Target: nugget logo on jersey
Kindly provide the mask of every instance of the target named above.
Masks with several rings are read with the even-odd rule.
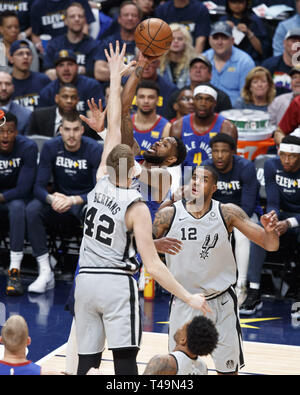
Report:
[[[12,168],[16,168],[20,167],[21,162],[21,158],[13,158],[9,160],[0,160],[0,170],[7,170]]]
[[[219,181],[217,182],[217,186],[218,190],[222,191],[225,194],[227,192],[231,193],[233,191],[240,190],[241,188],[241,186],[240,181],[236,180],[238,181],[229,181],[231,182]]]
[[[289,188],[287,189],[295,188],[299,188],[300,186],[300,179],[293,179],[276,174],[276,182],[279,186]]]
[[[80,169],[78,170],[86,169],[88,168],[86,159],[78,160],[75,161],[69,158],[62,157],[58,156],[56,159],[56,166],[71,169]]]
[[[212,241],[211,240],[211,236],[209,235],[207,235],[204,242],[202,246],[202,252],[200,253],[200,257],[201,259],[205,259],[207,258],[209,254],[209,250],[215,247],[219,237],[218,234],[215,234]]]
[[[18,97],[14,98],[14,102],[22,106],[32,110],[34,109],[34,107],[38,106],[39,102],[40,95],[38,94],[29,94],[29,95],[21,97]]]
[[[52,28],[59,28],[64,27],[64,14],[62,13],[58,13],[56,14],[50,14],[42,16],[42,25],[45,26],[52,25]]]
[[[11,4],[0,4],[0,12],[7,10],[13,11],[17,12],[17,11],[21,12],[28,11],[28,3],[26,2],[15,2]]]

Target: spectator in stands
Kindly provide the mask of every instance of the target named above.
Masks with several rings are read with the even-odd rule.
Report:
[[[63,34],[67,31],[67,27],[64,22],[65,12],[68,6],[74,2],[74,0],[35,0],[34,8],[32,6],[31,16],[32,36],[32,40],[41,54],[44,54],[44,51],[40,36],[43,34],[49,35],[53,38]],[[87,0],[77,0],[75,1],[81,3],[85,10],[87,24],[85,28],[85,32],[88,33],[88,24],[94,22],[94,17]]]
[[[295,65],[293,62],[293,58],[296,54],[299,48],[296,43],[300,41],[300,33],[299,29],[293,29],[288,31],[283,42],[284,51],[283,49],[283,55],[273,56],[263,61],[261,65],[269,70],[271,74],[275,84],[277,95],[279,95],[283,93],[287,93],[291,91],[291,79],[289,74],[291,70]]]
[[[296,13],[292,16],[291,17],[279,22],[274,33],[272,42],[273,52],[273,56],[277,56],[282,55],[284,51],[283,44],[283,43],[288,31],[291,30],[298,29],[299,31],[299,37],[300,35],[300,1],[296,0],[295,3],[296,9]]]
[[[217,92],[208,85],[198,85],[193,92],[195,112],[185,116],[172,124],[170,132],[170,136],[176,137],[182,140],[186,147],[187,151],[187,155],[183,163],[184,177],[184,183],[188,182],[192,172],[192,168],[200,165],[205,160],[211,158],[210,138],[219,133],[223,133],[231,135],[237,142],[237,131],[236,126],[219,114],[215,113],[216,100],[217,96]]]
[[[172,123],[186,115],[191,114],[194,110],[194,103],[193,92],[188,85],[175,92],[171,95],[168,105],[170,108],[170,122]]]
[[[173,37],[171,45],[169,51],[164,54],[160,59],[160,65],[159,72],[162,77],[168,80],[173,83],[179,88],[181,88],[189,83],[189,66],[191,61],[195,54],[191,36],[185,26],[176,23],[172,23],[170,27],[172,31]]]
[[[279,156],[267,160],[264,165],[264,172],[267,202],[266,210],[275,210],[278,216],[279,221],[277,226],[277,230],[280,235],[280,244],[286,242],[289,247],[289,251],[294,251],[297,244],[299,245],[300,205],[300,190],[299,186],[300,172],[300,138],[293,136],[286,136],[281,142],[279,148]],[[266,251],[262,249],[253,243],[251,243],[250,256],[248,275],[248,280],[250,284],[247,297],[240,309],[241,314],[249,315],[253,314],[262,307],[260,288],[261,273],[266,254]]]
[[[32,32],[30,21],[30,14],[32,6],[33,0],[17,0],[12,2],[11,0],[2,0],[0,4],[0,13],[7,10],[15,12],[18,18],[20,26],[20,30],[19,39],[25,39],[31,36],[31,30]]]
[[[241,93],[241,97],[237,99],[236,103],[234,104],[234,108],[239,109],[250,109],[259,110],[267,112],[268,107],[272,102],[276,95],[276,91],[274,82],[269,71],[263,67],[257,66],[250,71],[246,77],[245,84]]]
[[[234,46],[234,39],[232,33],[232,28],[225,22],[218,22],[213,25],[210,36],[209,41],[211,49],[207,50],[204,54],[213,65],[211,83],[229,95],[232,105],[236,102],[244,85],[246,77],[249,72],[255,65],[253,59],[245,52],[235,47]]]
[[[169,0],[155,8],[154,16],[161,19],[169,24],[174,23],[178,23],[186,25],[186,26],[192,35],[193,39],[193,43],[196,53],[198,54],[202,53],[205,47],[210,30],[210,20],[209,13],[205,5],[197,0]]]
[[[73,83],[76,87],[78,91],[80,100],[77,106],[77,110],[80,112],[84,112],[88,110],[87,105],[87,100],[93,97],[97,103],[100,98],[103,99],[103,91],[100,83],[92,78],[82,75],[78,73],[79,66],[77,63],[77,55],[71,50],[67,50],[63,49],[56,53],[54,62],[57,75],[57,79],[49,83],[40,93],[40,103],[39,107],[43,107],[55,105],[55,96],[59,90],[59,85],[67,83]]]
[[[287,135],[291,134],[294,130],[298,128],[300,124],[300,96],[296,96],[291,102],[279,123],[277,128],[274,134],[274,138],[276,145],[279,145],[284,137]]]
[[[54,38],[48,43],[45,55],[43,59],[43,68],[50,79],[53,80],[57,78],[56,71],[54,64],[54,59],[56,52],[65,49],[71,50],[77,55],[78,73],[93,77],[94,71],[94,63],[97,57],[99,42],[85,33],[86,20],[84,7],[79,3],[74,2],[66,9],[64,22],[67,27],[67,32]]]
[[[10,48],[14,41],[18,40],[20,33],[20,26],[18,18],[16,13],[12,11],[7,10],[2,12],[0,16],[0,32],[1,36],[0,42],[4,43],[6,54],[6,58],[8,65],[6,66],[0,65],[3,70],[3,67],[5,71],[11,71],[11,65],[9,64]],[[33,58],[31,66],[31,71],[39,71],[40,68],[38,55],[33,43],[27,39],[32,52]]]
[[[134,39],[134,34],[136,27],[141,21],[141,14],[140,10],[135,3],[126,0],[121,4],[118,19],[118,23],[114,32],[109,36],[104,38],[99,49],[99,56],[95,62],[94,75],[97,80],[102,81],[109,81],[109,70],[107,62],[104,51],[105,48],[108,48],[109,44],[114,42],[119,41],[121,48],[125,42],[126,44],[126,63],[129,64],[134,58],[136,54],[136,47]]]
[[[48,250],[45,223],[54,223],[69,222],[73,217],[80,224],[83,208],[87,200],[87,194],[95,185],[97,169],[100,163],[102,152],[102,146],[95,141],[86,137],[82,137],[84,130],[82,123],[77,113],[73,113],[64,116],[60,130],[61,135],[45,142],[41,153],[36,182],[34,188],[35,199],[30,202],[26,208],[27,226],[28,237],[39,266],[39,276],[28,288],[28,292],[43,293],[48,289],[53,288],[55,284],[54,275],[51,269]],[[53,188],[51,192],[48,191],[48,184],[53,177]]]
[[[223,91],[210,83],[212,76],[212,64],[204,55],[200,55],[190,61],[190,85],[192,92],[199,84],[207,84],[217,91],[217,104],[215,110],[216,114],[232,108],[232,105],[229,96]]]
[[[55,97],[55,101],[56,105],[54,106],[36,109],[31,115],[28,130],[28,135],[39,135],[49,137],[54,137],[60,134],[60,128],[63,115],[74,112],[79,101],[79,95],[76,86],[72,84],[63,84],[60,88]],[[84,136],[90,137],[97,140],[101,140],[100,136],[94,131],[84,124]]]
[[[168,120],[156,113],[157,104],[159,97],[159,88],[157,84],[150,80],[143,80],[138,84],[136,91],[136,101],[137,111],[132,117],[134,137],[139,145],[141,151],[140,154],[143,155],[145,151],[148,151],[154,143],[164,137],[169,137],[170,124]]]
[[[18,133],[22,135],[26,133],[28,127],[31,111],[20,105],[14,102],[12,98],[14,92],[14,88],[12,76],[8,73],[0,70],[0,109],[13,113],[17,117],[18,123]]]
[[[236,143],[232,137],[226,134],[220,133],[211,139],[210,144],[212,151],[212,158],[203,163],[210,165],[217,171],[218,175],[217,189],[212,198],[223,203],[233,203],[242,208],[251,219],[257,222],[258,218],[256,214],[259,189],[260,185],[256,177],[256,171],[254,163],[236,154]],[[234,228],[235,248],[234,248],[238,271],[237,288],[236,288],[239,301],[242,301],[245,296],[247,281],[247,272],[249,259],[250,245],[250,241],[240,231]]]
[[[18,134],[18,122],[16,116],[9,112],[5,112],[6,123],[0,127],[0,161],[1,165],[0,172],[0,216],[3,227],[3,220],[7,215],[9,220],[10,252],[10,263],[8,273],[8,280],[5,294],[14,296],[23,294],[23,288],[20,279],[20,268],[23,257],[23,251],[26,225],[25,222],[25,210],[26,204],[30,198],[36,174],[37,160],[37,154],[38,150],[37,145],[26,137]]]
[[[159,87],[160,92],[157,107],[157,114],[161,115],[168,119],[168,102],[171,94],[177,90],[176,85],[171,82],[167,81],[161,76],[159,75],[157,71],[159,67],[160,62],[159,58],[149,63],[145,66],[142,72],[142,80],[151,80],[156,82]],[[134,111],[136,111],[136,97],[134,97],[132,109]]]
[[[154,0],[133,0],[133,1],[139,8],[142,14],[142,19],[146,19],[154,16]]]
[[[244,36],[240,42],[235,44],[236,47],[244,51],[250,55],[256,64],[260,64],[263,59],[267,56],[270,51],[270,41],[266,27],[262,19],[260,18],[251,11],[251,3],[247,0],[226,0],[226,15],[220,18],[220,21],[226,21],[233,29],[235,26],[238,31],[244,34]]]
[[[273,101],[268,107],[268,112],[270,116],[270,123],[275,130],[279,123],[288,107],[291,102],[296,96],[300,95],[300,68],[295,67],[290,70],[291,86],[292,92],[280,95],[276,97]]]
[[[12,74],[14,87],[13,100],[20,105],[32,111],[39,105],[40,91],[51,81],[44,73],[38,72],[34,72],[30,70],[33,58],[31,49],[27,41],[17,40],[10,46],[10,62],[12,65]]]

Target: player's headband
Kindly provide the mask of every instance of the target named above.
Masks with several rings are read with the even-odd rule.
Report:
[[[197,94],[201,93],[206,94],[212,96],[216,101],[217,99],[217,94],[216,90],[209,86],[205,85],[198,85],[194,90],[193,94],[194,98]]]
[[[300,145],[293,144],[281,143],[280,142],[279,151],[279,152],[283,152],[292,153],[300,154]]]

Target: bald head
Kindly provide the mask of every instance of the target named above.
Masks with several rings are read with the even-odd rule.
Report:
[[[11,352],[18,352],[21,348],[26,347],[28,338],[28,328],[27,324],[25,320],[22,316],[18,315],[13,315],[6,321],[3,327],[1,332],[2,342],[7,350]]]

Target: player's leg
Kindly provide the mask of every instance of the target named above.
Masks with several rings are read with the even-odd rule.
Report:
[[[121,375],[138,374],[136,359],[140,344],[142,331],[141,316],[137,283],[135,279],[131,276],[121,275],[104,275],[107,279],[104,295],[109,293],[110,297],[104,313],[103,318],[107,340],[108,348],[112,350],[114,359],[115,374]]]
[[[139,349],[140,348],[124,348],[126,349],[112,350],[114,362],[115,375],[138,375],[138,369],[136,360]]]
[[[212,355],[216,369],[219,374],[237,374],[240,368],[244,367],[244,360],[242,342],[242,336],[239,319],[238,310],[238,304],[236,295],[233,289],[230,289],[229,291],[216,298],[209,301],[209,305],[214,312],[216,317],[215,324],[219,334],[219,341],[217,346]]]
[[[75,320],[76,338],[78,354],[78,366],[77,375],[85,375],[91,368],[99,368],[101,361],[102,353],[104,349],[105,341],[105,332],[102,320],[102,314],[101,297],[99,297],[103,290],[101,279],[102,275],[100,274],[78,274],[76,278],[75,297]]]

